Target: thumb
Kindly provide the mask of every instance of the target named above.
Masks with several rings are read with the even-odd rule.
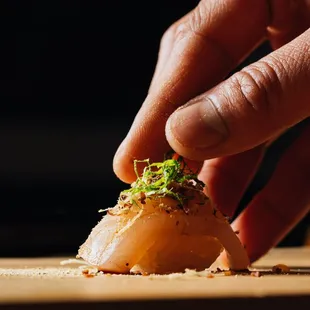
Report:
[[[246,67],[212,89],[192,100],[177,110],[171,115],[166,124],[166,136],[171,147],[178,153],[189,159],[201,160],[238,153],[252,148],[261,144],[286,129],[308,117],[310,112],[310,30],[309,29],[294,40],[255,63]]]

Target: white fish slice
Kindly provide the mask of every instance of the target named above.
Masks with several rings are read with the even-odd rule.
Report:
[[[185,205],[181,208],[180,201],[169,190],[171,186],[166,190],[170,195],[160,195],[154,190],[147,196],[144,191],[128,192],[125,201],[119,200],[118,204],[108,212],[92,231],[85,242],[80,248],[78,255],[90,264],[105,272],[122,273],[160,274],[178,272],[183,272],[187,269],[203,270],[210,267],[225,249],[228,260],[228,267],[235,270],[246,269],[250,263],[245,250],[226,218],[211,203],[199,186],[194,185],[181,178],[182,183],[176,184],[174,179],[173,187],[188,198]],[[157,172],[155,180],[159,184],[161,175]],[[150,182],[145,177],[143,181],[147,186]],[[178,166],[177,160],[168,164]]]

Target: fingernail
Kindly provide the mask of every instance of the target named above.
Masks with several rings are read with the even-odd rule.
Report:
[[[180,144],[185,147],[192,148],[206,148],[214,146],[222,142],[227,137],[227,129],[223,121],[210,100],[203,98],[190,102],[187,106],[175,111],[169,120],[171,133],[178,142]]]

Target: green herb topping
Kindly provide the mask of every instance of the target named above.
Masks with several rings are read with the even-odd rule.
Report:
[[[156,195],[158,197],[168,196],[177,200],[180,206],[182,207],[190,197],[188,195],[188,191],[184,191],[184,188],[189,188],[196,191],[202,191],[205,184],[198,179],[197,173],[193,173],[182,157],[175,154],[171,158],[167,159],[162,162],[150,163],[149,159],[141,160],[134,160],[134,169],[137,177],[136,181],[132,184],[130,189],[122,191],[120,196],[128,197],[128,195],[133,196],[137,194],[142,194],[145,198]],[[143,171],[142,176],[139,176],[137,167],[138,163],[144,163],[146,166]]]

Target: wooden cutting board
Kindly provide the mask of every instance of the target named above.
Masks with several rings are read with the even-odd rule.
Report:
[[[244,275],[231,275],[221,272],[214,274],[207,272],[198,275],[193,272],[163,276],[129,276],[97,274],[96,276],[89,276],[82,273],[85,266],[76,264],[70,265],[62,265],[63,260],[68,258],[0,259],[0,308],[7,309],[18,309],[23,308],[40,309],[44,308],[49,309],[146,309],[154,305],[162,309],[188,309],[188,307],[210,307],[214,306],[220,309],[229,306],[238,307],[238,309],[261,309],[266,306],[290,308],[310,309],[310,246],[301,248],[273,249],[253,266],[255,273]],[[278,264],[284,264],[290,267],[290,272],[286,274],[270,274],[271,268]],[[89,272],[93,272],[92,268]]]

